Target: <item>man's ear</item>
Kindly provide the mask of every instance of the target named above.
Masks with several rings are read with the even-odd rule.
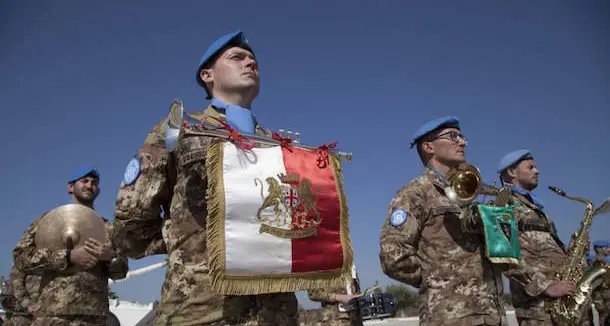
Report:
[[[430,142],[423,142],[422,144],[422,148],[423,152],[430,155],[434,154],[434,145]]]
[[[73,183],[69,183],[67,188],[68,192],[68,194],[71,194],[69,195],[73,194],[74,187]]]
[[[516,168],[509,168],[505,170],[507,171],[506,172],[509,177],[513,179],[516,177]]]
[[[202,69],[201,70],[199,74],[202,81],[207,85],[214,82],[213,72],[212,69],[204,69],[206,68]]]

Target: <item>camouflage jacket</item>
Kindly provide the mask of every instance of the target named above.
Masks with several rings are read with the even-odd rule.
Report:
[[[553,279],[557,267],[565,264],[567,257],[564,245],[559,238],[554,224],[542,210],[520,194],[513,192],[510,203],[515,204],[514,215],[518,222],[522,262],[534,270],[543,274],[549,279]],[[544,310],[544,296],[531,296],[518,281],[512,280],[509,276],[512,301],[516,315],[520,317],[542,321],[550,321],[550,317]]]
[[[16,267],[25,273],[38,275],[41,277],[37,309],[33,315],[39,317],[61,315],[77,315],[106,316],[109,310],[108,297],[108,277],[115,280],[126,277],[128,269],[128,259],[120,256],[112,262],[103,262],[86,271],[78,270],[74,271],[69,265],[66,250],[51,251],[45,248],[37,248],[34,240],[38,225],[43,216],[32,223],[25,232],[14,249],[13,254]],[[112,234],[112,223],[105,220],[106,229],[108,234]]]
[[[207,265],[208,255],[206,244],[206,225],[207,209],[205,195],[207,188],[207,177],[205,169],[205,157],[211,139],[207,137],[190,137],[179,140],[171,152],[167,150],[165,140],[166,118],[151,130],[135,156],[140,161],[140,172],[135,182],[129,185],[121,184],[115,207],[115,231],[114,238],[120,249],[132,258],[141,257],[152,244],[163,238],[168,256],[167,272],[156,317],[156,325],[202,325],[220,322],[257,324],[253,320],[266,324],[296,325],[298,318],[298,304],[294,293],[273,294],[254,296],[223,296],[212,292],[210,286],[211,282]],[[225,120],[224,109],[209,107],[203,112],[189,114],[192,119],[216,124],[211,118]],[[161,208],[165,214],[169,211],[169,217],[160,218]],[[257,124],[257,134],[266,133]]]
[[[610,323],[610,273],[604,274],[602,283],[593,291],[592,298],[601,320],[603,318]],[[602,260],[607,262],[606,258]],[[603,325],[601,321],[599,325]]]
[[[529,292],[536,295],[542,292],[548,284],[542,275],[534,272],[522,266],[508,266],[491,263],[486,257],[482,234],[464,232],[459,217],[461,210],[444,195],[444,180],[430,169],[426,169],[423,174],[399,190],[391,202],[380,236],[380,260],[384,273],[394,279],[418,288],[421,297],[420,316],[420,325],[501,325],[505,313],[500,300],[503,289],[501,271],[504,271],[523,284]],[[394,226],[389,222],[393,212],[402,208],[406,214],[406,221],[402,224]]]
[[[14,266],[13,265],[9,277],[11,292],[15,299],[16,303],[14,308],[14,312],[17,313],[29,315],[28,308],[31,305],[36,304],[38,299],[41,276],[39,275],[27,275]]]

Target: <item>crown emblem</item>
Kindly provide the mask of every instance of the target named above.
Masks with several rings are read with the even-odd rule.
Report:
[[[295,184],[295,185],[299,183],[299,176],[295,174],[278,174],[278,177],[282,183],[289,184]]]

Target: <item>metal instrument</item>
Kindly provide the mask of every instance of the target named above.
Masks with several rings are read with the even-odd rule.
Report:
[[[189,136],[202,136],[213,137],[227,140],[231,140],[229,132],[225,129],[218,128],[218,126],[214,125],[194,119],[191,115],[185,112],[183,104],[180,100],[176,99],[171,103],[166,130],[166,148],[170,151],[174,148],[179,138]],[[282,141],[261,135],[255,134],[240,134],[244,137],[259,144],[268,145],[281,145]],[[280,129],[280,135],[290,140],[292,146],[308,149],[316,150],[316,147],[307,146],[300,144],[300,133],[297,133]],[[329,149],[329,152],[336,154],[341,159],[351,161],[352,157],[352,153],[346,153]],[[192,125],[194,128],[184,128],[184,122]]]
[[[510,190],[507,186],[500,189],[484,183],[480,171],[475,165],[466,162],[455,168],[451,169],[447,174],[445,178],[445,194],[449,199],[460,206],[465,206],[474,202],[479,195],[496,196],[495,205],[502,206],[506,205],[510,197]]]
[[[568,196],[563,190],[555,187],[548,187],[551,191],[567,199],[585,204],[585,214],[583,219],[570,248],[569,249],[567,263],[555,274],[558,280],[572,281],[576,286],[576,292],[573,296],[568,296],[546,301],[545,307],[555,323],[559,325],[577,325],[591,304],[591,295],[596,286],[598,286],[601,281],[600,277],[609,272],[609,266],[602,262],[595,262],[588,269],[586,266],[586,257],[589,251],[588,247],[590,230],[594,216],[608,212],[610,204],[608,199],[595,210],[592,202],[584,198]]]
[[[104,244],[107,240],[107,234],[103,219],[92,209],[86,206],[78,204],[68,204],[55,208],[50,211],[43,217],[38,226],[35,237],[35,242],[38,248],[46,248],[50,250],[59,250],[68,248],[68,238],[71,238],[73,247],[77,247],[89,238],[93,238]]]

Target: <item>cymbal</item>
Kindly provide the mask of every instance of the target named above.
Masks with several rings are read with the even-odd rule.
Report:
[[[74,249],[83,243],[89,238],[93,238],[103,243],[107,241],[108,236],[106,230],[103,219],[96,211],[86,206],[78,204],[69,204],[57,207],[50,211],[43,217],[38,226],[35,237],[35,242],[38,248],[46,248],[53,250],[67,249],[67,242],[68,236],[72,238]]]

